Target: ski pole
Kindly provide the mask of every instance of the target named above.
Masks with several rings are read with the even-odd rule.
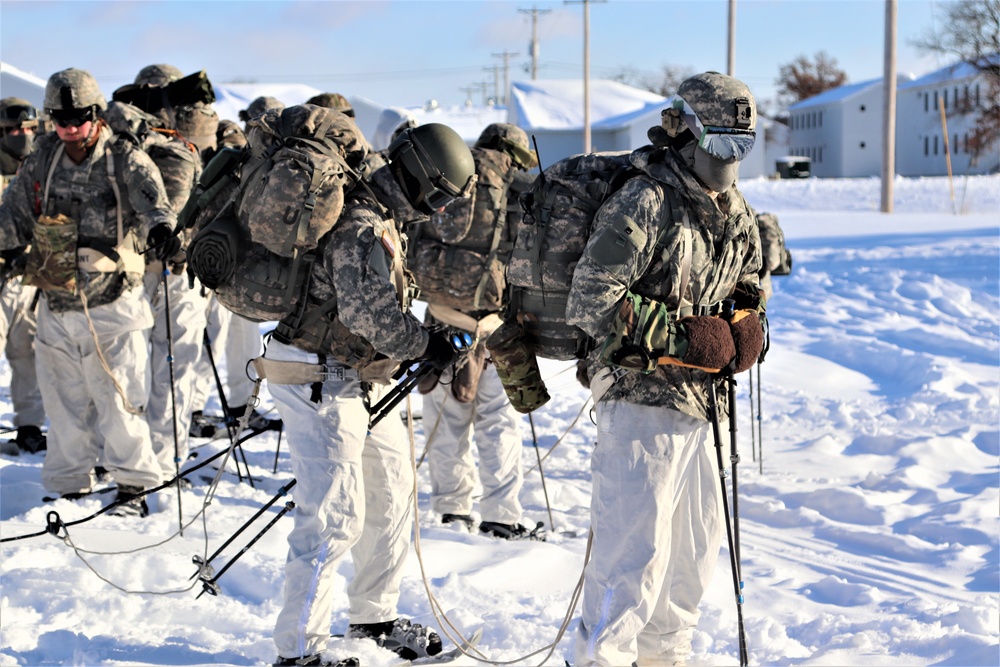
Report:
[[[206,328],[203,334],[203,341],[212,370],[221,406],[225,417],[224,419],[231,446],[236,436],[233,432],[229,417],[229,409],[224,390],[211,347],[212,343],[211,339]],[[234,462],[239,480],[242,482],[243,478],[238,459],[234,458]],[[250,480],[251,486],[254,487],[251,475],[247,464],[247,476]],[[246,465],[246,459],[240,446],[239,450]]]
[[[762,410],[761,403],[762,385],[760,375],[761,371],[759,362],[756,369],[757,371],[757,413],[756,417],[757,423],[757,435],[759,455],[758,459],[759,467],[759,473],[763,474],[763,449],[762,426]]]
[[[741,559],[738,500],[738,482],[737,469],[740,459],[738,451],[736,405],[736,379],[731,373],[726,379],[728,386],[728,400],[730,412],[729,419],[730,443],[730,458],[732,473],[732,494],[733,528],[736,556],[737,569],[740,575],[741,589],[743,584],[741,566]]]
[[[744,600],[742,591],[743,585],[741,581],[737,563],[732,524],[729,509],[728,496],[725,482],[726,472],[723,460],[721,435],[719,421],[717,394],[714,380],[709,383],[709,405],[722,493],[723,510],[725,519],[733,582],[737,607],[739,657],[741,667],[748,665],[748,655],[742,607]]]
[[[174,364],[172,340],[171,314],[168,283],[168,276],[170,272],[166,261],[163,261],[162,283],[164,298],[164,317],[166,332],[168,369],[169,373],[171,405],[172,417],[171,415],[174,452],[175,474],[177,493],[179,528],[179,535],[183,538],[183,521],[181,491],[180,460],[177,427],[177,409],[176,402]]]
[[[757,449],[756,444],[755,429],[754,425],[755,421],[754,398],[754,385],[753,370],[751,369],[749,376],[749,398],[751,425],[750,434],[751,432],[751,438],[752,460],[757,462]]]
[[[549,497],[547,492],[546,485],[538,443],[532,413],[529,412],[528,415],[534,449],[536,453],[536,457],[538,461],[538,466],[549,519],[550,521],[550,529],[555,530]]]

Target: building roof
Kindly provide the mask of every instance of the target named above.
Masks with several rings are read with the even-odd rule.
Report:
[[[978,74],[977,68],[967,61],[963,61],[949,65],[910,81],[900,84],[898,89],[905,89],[939,85],[953,81],[972,78]],[[1000,53],[986,59],[996,62],[1000,61]]]
[[[823,92],[819,94],[796,103],[789,107],[790,112],[837,102],[847,99],[853,96],[876,86],[881,85],[882,81],[881,77],[853,84],[846,84]]]
[[[561,80],[542,80],[516,81],[511,83],[510,104],[511,117],[526,131],[546,129],[578,129],[583,127],[583,83],[581,79]],[[627,126],[632,120],[647,114],[653,109],[662,109],[666,98],[654,93],[609,80],[590,80],[589,85],[591,127],[595,129],[615,129]]]

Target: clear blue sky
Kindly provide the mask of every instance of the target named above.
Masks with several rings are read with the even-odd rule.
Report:
[[[583,69],[583,5],[579,2],[428,1],[358,2],[334,1],[143,1],[63,2],[0,0],[0,59],[44,79],[64,67],[89,69],[110,93],[118,86],[130,82],[142,66],[165,61],[188,73],[205,68],[213,81],[297,82],[348,95],[360,95],[385,105],[419,105],[433,98],[444,104],[459,103],[468,95],[463,89],[486,83],[491,94],[496,66],[503,82],[501,53],[510,53],[510,79],[528,79],[531,24],[527,10],[539,8],[540,78],[581,78]],[[885,0],[737,0],[736,74],[763,100],[773,98],[779,67],[799,56],[826,50],[854,83],[882,76]],[[726,71],[728,0],[607,1],[590,3],[591,77],[606,78],[627,68],[653,74],[667,64],[699,70]],[[898,72],[921,75],[947,64],[917,51],[910,40],[941,24],[947,0],[900,0],[898,12]],[[471,95],[479,104],[482,92]]]

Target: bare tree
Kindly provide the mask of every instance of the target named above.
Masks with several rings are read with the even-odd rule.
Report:
[[[811,61],[807,56],[801,55],[791,62],[780,67],[778,79],[776,81],[779,100],[785,104],[791,104],[814,96],[825,91],[841,86],[847,82],[847,74],[837,66],[837,61],[824,51],[819,51]]]
[[[981,103],[970,140],[970,149],[976,157],[1000,141],[1000,0],[960,0],[945,6],[946,15],[937,30],[928,32],[912,42],[917,47],[933,53],[951,56],[974,67],[985,78],[986,88],[985,103]],[[963,111],[969,113],[977,112],[976,108],[968,108]]]

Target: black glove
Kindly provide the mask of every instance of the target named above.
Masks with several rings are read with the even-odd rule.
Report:
[[[168,223],[160,223],[153,227],[150,231],[147,238],[147,247],[157,259],[164,261],[168,260],[179,252],[181,248],[181,241],[175,233],[173,228]]]
[[[439,332],[429,332],[429,336],[427,345],[421,359],[427,361],[437,370],[442,371],[450,366],[457,361],[459,355],[446,336]]]

